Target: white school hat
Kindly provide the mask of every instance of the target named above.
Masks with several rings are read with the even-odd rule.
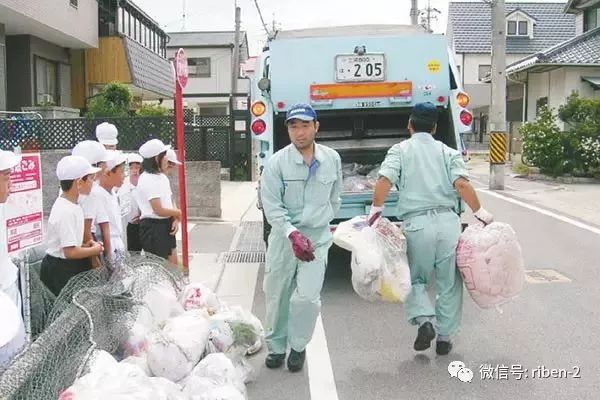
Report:
[[[8,151],[0,150],[0,171],[11,169],[17,165],[20,161],[21,157],[10,151]]]
[[[108,158],[106,162],[107,168],[109,170],[111,170],[116,167],[127,162],[127,156],[121,152],[112,150],[113,151],[108,151]]]
[[[73,148],[72,153],[73,156],[80,156],[86,159],[90,164],[94,165],[100,162],[107,161],[108,155],[107,151],[103,145],[98,142],[89,140],[84,141],[80,142]]]
[[[117,136],[118,138],[118,131],[115,125],[105,122],[103,122],[96,127],[96,136],[99,142],[103,145],[117,145],[118,143]]]
[[[149,158],[155,157],[164,152],[165,152],[172,147],[169,145],[165,145],[161,140],[157,139],[151,139],[142,145],[139,150],[139,154],[144,158],[148,159]]]
[[[101,170],[100,168],[93,167],[86,159],[80,156],[64,156],[58,163],[56,169],[56,175],[60,181],[80,179],[88,175],[95,174]]]
[[[173,163],[177,165],[181,165],[182,164],[177,158],[177,156],[174,150],[173,149],[169,149],[167,152],[166,157],[168,161]]]
[[[135,163],[140,163],[140,165],[143,161],[143,157],[140,155],[136,153],[131,153],[127,155],[127,162],[128,164]]]

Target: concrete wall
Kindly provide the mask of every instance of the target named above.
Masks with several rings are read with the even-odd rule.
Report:
[[[98,0],[78,0],[77,8],[71,6],[69,0],[0,0],[0,22],[7,24],[10,28],[8,34],[30,34],[41,37],[65,47],[81,48],[98,47]]]
[[[6,83],[7,85],[6,76],[6,54],[5,31],[5,26],[0,23],[0,110],[6,110]]]
[[[221,199],[220,162],[207,161],[209,162],[186,162],[186,177],[189,218],[208,217],[221,218]],[[42,151],[42,173],[44,214],[47,218],[59,192],[59,183],[55,171],[58,161],[63,157],[70,154],[69,151],[61,150],[57,151]],[[179,200],[179,191],[178,174],[176,173],[170,178],[175,198]]]

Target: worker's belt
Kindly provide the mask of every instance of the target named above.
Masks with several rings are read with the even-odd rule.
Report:
[[[450,212],[455,212],[454,208],[448,207],[438,207],[440,208],[435,208],[407,213],[407,214],[403,215],[402,219],[405,220],[424,215],[433,215]]]

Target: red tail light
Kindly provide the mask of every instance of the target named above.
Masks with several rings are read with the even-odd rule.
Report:
[[[462,123],[466,126],[470,126],[472,122],[473,118],[472,114],[468,111],[464,110],[460,113],[460,119]]]
[[[266,125],[265,121],[261,119],[257,119],[252,123],[251,128],[252,132],[256,135],[260,135],[264,133],[266,130]]]

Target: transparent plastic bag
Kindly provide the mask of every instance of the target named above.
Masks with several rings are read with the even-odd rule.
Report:
[[[401,230],[385,218],[382,218],[376,228],[369,227],[364,216],[359,216],[339,224],[333,236],[334,243],[352,252],[352,284],[356,293],[364,299],[372,302],[379,301],[394,303],[404,302],[411,290],[411,280],[406,251],[406,240]]]
[[[246,389],[243,378],[240,375],[239,370],[235,367],[233,362],[224,353],[214,353],[206,356],[192,371],[186,382],[186,387],[193,385],[197,386],[201,383],[194,378],[207,378],[201,382],[205,386],[210,380],[216,387],[229,386],[233,386],[245,399],[246,393]]]
[[[218,312],[221,307],[220,303],[215,293],[208,287],[200,283],[191,283],[184,288],[179,298],[181,304],[185,310],[198,309],[207,309],[210,315]]]
[[[461,235],[457,249],[457,265],[470,296],[479,307],[484,309],[497,308],[520,294],[525,281],[524,263],[520,246],[515,232],[508,224],[497,222],[484,226],[478,223],[469,226]]]

